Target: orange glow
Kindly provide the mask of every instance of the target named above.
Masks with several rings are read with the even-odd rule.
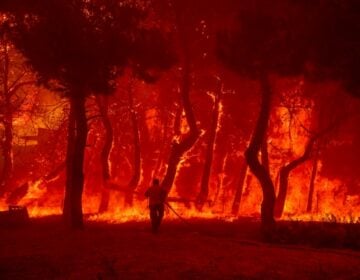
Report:
[[[146,186],[144,168],[153,168],[145,165],[149,162],[142,159],[142,166],[140,184],[137,190],[132,207],[125,207],[124,198],[129,174],[118,174],[120,167],[128,166],[126,170],[131,170],[133,153],[117,145],[122,142],[122,138],[112,145],[110,161],[112,179],[108,180],[116,187],[109,187],[110,196],[109,209],[105,213],[97,214],[100,202],[100,180],[95,178],[100,174],[99,152],[101,148],[101,130],[95,122],[91,128],[92,137],[88,140],[87,159],[85,166],[85,174],[95,181],[86,181],[83,199],[83,210],[89,220],[113,223],[147,220],[148,214],[147,203],[142,194]],[[360,195],[348,194],[346,187],[340,179],[327,178],[322,175],[322,163],[320,159],[318,174],[315,181],[315,188],[313,200],[313,209],[311,213],[306,213],[306,206],[309,186],[311,162],[306,162],[294,170],[290,176],[287,197],[282,219],[293,220],[305,220],[351,222],[359,222],[360,204]],[[280,167],[303,154],[309,135],[304,127],[310,130],[313,113],[311,106],[297,110],[291,117],[288,109],[284,106],[278,106],[273,109],[272,116],[272,123],[268,138],[268,144],[271,175],[277,189],[277,173]],[[234,182],[229,179],[231,174],[227,173],[227,168],[231,163],[229,159],[232,153],[237,156],[244,153],[240,150],[225,154],[218,172],[211,175],[209,186],[209,202],[199,211],[194,204],[198,189],[192,190],[188,197],[190,204],[185,207],[183,203],[169,202],[175,211],[184,218],[223,219],[231,221],[238,217],[231,214],[231,210],[235,192]],[[28,180],[28,189],[25,195],[18,201],[16,205],[26,206],[31,217],[37,217],[61,214],[62,208],[64,183],[59,183],[61,175],[52,180],[38,179]],[[58,105],[61,100],[49,94],[43,101],[46,114],[39,117],[32,117],[32,126],[28,125],[29,121],[28,116],[20,116],[13,121],[17,138],[28,137],[27,145],[38,145],[37,141],[29,138],[37,136],[37,129],[46,127],[54,132],[64,121],[68,104],[64,102]],[[259,218],[260,206],[262,198],[261,187],[249,170],[246,175],[239,211],[239,216],[247,216]],[[144,128],[149,132],[149,141],[155,143],[166,130],[160,120],[160,110],[153,107],[144,112],[143,126],[140,130],[140,138],[144,137]],[[195,148],[189,151],[183,156],[178,165],[176,178],[183,176],[181,170],[192,170],[192,160],[197,158],[202,151],[203,145],[202,141],[205,130],[200,126],[201,134]],[[219,115],[215,133],[222,133],[225,105],[221,99],[219,106]],[[180,127],[181,135],[177,135],[173,141],[178,140],[190,130],[183,112],[182,113]],[[180,181],[176,179],[168,197],[182,198],[178,191]],[[151,174],[158,172],[161,178],[167,164],[165,153],[158,171],[151,170]],[[216,135],[214,153],[224,145]],[[8,207],[5,196],[0,202],[0,210],[5,211]],[[166,213],[168,219],[179,219],[169,208]],[[200,174],[191,172],[189,179],[198,178]],[[117,124],[122,121],[112,115],[113,124]],[[155,149],[169,149],[166,147],[159,147],[155,145]],[[143,155],[150,152],[143,148]],[[170,125],[167,134],[173,132]],[[215,95],[209,93],[214,102]],[[61,191],[52,193],[53,188]]]
[[[290,190],[288,195],[289,199],[286,201],[283,219],[288,220],[321,221],[351,223],[360,222],[359,218],[360,208],[360,197],[357,195],[347,195],[343,192],[339,194],[339,188],[341,188],[341,182],[321,178],[316,181],[316,186],[314,202],[314,211],[311,213],[305,213],[307,193],[304,183],[300,191]],[[85,194],[83,198],[83,208],[85,213],[90,221],[102,221],[112,223],[120,223],[130,221],[142,221],[148,219],[148,215],[147,202],[142,199],[136,200],[133,207],[127,208],[123,206],[123,197],[120,193],[114,192],[110,203],[110,208],[107,212],[96,215],[100,201],[100,197]],[[35,182],[30,183],[27,194],[19,201],[18,205],[27,207],[30,217],[38,217],[61,214],[62,204],[62,197],[52,198],[51,203],[47,204],[46,193],[46,189],[44,181],[40,180]],[[231,215],[231,208],[232,198],[229,194],[223,193],[219,195],[225,198],[215,200],[215,204],[207,205],[200,211],[194,206],[188,208],[180,203],[169,202],[175,211],[184,218],[223,219],[230,221],[234,220],[238,217]],[[262,199],[260,186],[256,183],[251,183],[251,186],[245,186],[239,214],[239,216],[244,216],[259,217],[259,205]],[[166,219],[179,219],[169,208],[166,212]],[[8,207],[6,202],[3,198],[0,202],[0,211],[6,211]],[[178,197],[175,187],[169,195],[173,197]],[[300,177],[296,177],[297,186],[301,181]],[[222,186],[222,192],[224,192],[224,186]],[[337,196],[333,197],[336,191]]]

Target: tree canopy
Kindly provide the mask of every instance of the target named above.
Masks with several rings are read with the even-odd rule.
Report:
[[[218,53],[221,59],[231,68],[245,76],[256,77],[260,72],[275,73],[281,76],[304,75],[309,79],[314,81],[335,80],[342,82],[345,88],[351,93],[359,96],[359,73],[358,68],[360,61],[360,23],[358,19],[360,12],[360,3],[354,0],[340,1],[296,1],[282,0],[270,1],[257,0],[250,3],[244,2],[240,9],[238,19],[234,25],[226,31],[219,33],[218,38]]]
[[[10,16],[5,23],[17,47],[24,53],[30,64],[39,74],[40,80],[47,83],[55,79],[66,91],[73,86],[84,88],[86,93],[107,93],[114,89],[115,79],[130,62],[144,76],[150,68],[169,68],[175,59],[168,44],[167,35],[152,27],[147,27],[143,24],[146,16],[145,9],[130,2],[109,0],[89,1],[76,0],[64,1],[24,1],[18,0],[4,6],[4,9],[10,12]]]

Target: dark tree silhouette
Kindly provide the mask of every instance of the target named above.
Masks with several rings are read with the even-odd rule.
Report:
[[[140,134],[138,121],[138,118],[135,107],[134,102],[133,83],[134,82],[130,81],[128,90],[129,110],[130,117],[132,126],[134,156],[133,157],[134,161],[133,168],[133,174],[129,183],[125,201],[131,207],[133,203],[133,193],[138,185],[140,180],[141,174],[141,157]]]
[[[245,183],[246,176],[248,169],[248,165],[245,159],[244,159],[241,166],[240,171],[239,177],[238,181],[236,185],[236,189],[234,198],[232,206],[232,214],[234,215],[238,215],[241,203],[241,200]]]
[[[291,171],[298,167],[300,165],[308,160],[311,156],[312,148],[317,137],[313,137],[308,140],[308,142],[305,148],[304,153],[299,157],[293,160],[281,167],[279,174],[280,178],[279,189],[278,195],[276,199],[275,210],[274,215],[275,213],[275,217],[279,218],[282,216],[285,204],[287,194],[288,186],[288,181]]]
[[[308,15],[307,30],[310,34],[306,43],[309,65],[307,72],[308,78],[315,80],[337,80],[342,82],[345,89],[354,96],[360,97],[360,74],[358,70],[360,59],[360,51],[358,46],[360,41],[360,24],[359,20],[360,8],[360,2],[355,0],[335,1],[322,1],[318,0],[311,4],[307,12]]]
[[[100,203],[99,210],[100,213],[108,210],[108,207],[110,196],[109,190],[105,187],[107,183],[110,178],[110,169],[109,158],[113,142],[113,129],[108,113],[108,98],[106,97],[97,96],[96,102],[97,102],[105,132],[105,139],[103,147],[101,153],[102,179],[102,190]]]
[[[313,159],[311,175],[310,177],[309,190],[307,202],[306,211],[308,212],[312,212],[313,208],[313,199],[315,187],[315,180],[317,175],[319,158],[319,151],[316,151],[315,155]]]
[[[175,19],[178,30],[178,39],[180,47],[180,53],[179,57],[181,58],[182,72],[181,83],[180,88],[181,100],[187,123],[189,127],[189,132],[182,138],[173,140],[166,173],[162,182],[162,186],[169,194],[176,176],[178,166],[184,154],[192,148],[199,136],[199,132],[196,121],[190,98],[191,86],[191,74],[192,72],[190,44],[187,31],[186,10],[186,6],[179,0],[174,0],[175,14]]]
[[[164,47],[161,33],[141,28],[140,23],[145,15],[137,8],[118,1],[84,1],[80,0],[62,1],[19,1],[6,2],[8,6],[4,5],[13,16],[16,24],[12,24],[12,38],[15,44],[24,54],[28,59],[32,67],[38,72],[41,82],[47,84],[56,81],[70,101],[70,110],[68,131],[67,166],[67,178],[63,213],[66,221],[74,228],[81,228],[83,224],[81,200],[84,180],[83,165],[87,134],[87,122],[85,104],[87,96],[91,94],[106,94],[111,93],[115,86],[115,78],[129,62],[133,61],[132,65],[140,65],[142,75],[148,79],[148,69],[154,66],[154,58],[148,54],[152,50],[162,54],[161,59],[155,62],[157,67],[170,66],[168,52]],[[138,47],[143,40],[154,42],[154,47],[139,53]]]
[[[214,93],[214,98],[213,96],[214,101],[213,110],[210,127],[207,134],[208,139],[206,140],[208,141],[206,150],[204,168],[201,180],[200,189],[197,199],[197,205],[200,210],[208,198],[209,188],[209,183],[211,172],[212,165],[213,161],[215,141],[216,139],[216,135],[218,131],[219,118],[220,114],[220,104],[222,96],[222,85],[221,81],[218,81],[218,86]]]
[[[4,128],[4,133],[0,145],[3,158],[2,170],[0,172],[0,193],[2,194],[7,191],[10,185],[14,167],[13,158],[13,140],[14,136],[13,125],[14,117],[24,110],[23,106],[29,96],[30,89],[32,89],[36,82],[34,75],[25,64],[22,56],[10,41],[8,27],[5,25],[0,28],[0,63],[1,67],[0,74],[0,123]]]
[[[272,90],[270,80],[270,74],[291,75],[297,74],[301,70],[302,62],[302,56],[299,48],[295,43],[300,43],[292,32],[291,26],[290,22],[292,18],[290,14],[283,15],[277,11],[286,8],[286,1],[276,1],[270,4],[265,1],[256,1],[251,3],[245,3],[240,12],[237,25],[227,32],[223,32],[219,34],[218,43],[218,51],[220,58],[224,61],[226,65],[240,74],[259,81],[261,94],[261,102],[258,120],[248,147],[245,153],[245,157],[250,169],[259,180],[263,191],[263,200],[261,208],[261,212],[262,222],[265,227],[272,228],[275,222],[273,216],[275,201],[275,195],[274,186],[269,173],[267,165],[266,148],[266,135],[271,109]],[[262,149],[262,162],[259,161],[259,153]]]
[[[259,81],[262,99],[258,121],[254,131],[253,136],[245,155],[251,170],[259,180],[263,189],[262,216],[263,224],[268,226],[274,224],[273,214],[275,199],[273,184],[264,164],[259,162],[258,156],[265,139],[271,106],[272,91],[269,77],[273,74],[285,76],[305,75],[306,79],[318,82],[328,79],[342,81],[345,87],[355,95],[359,94],[359,89],[357,65],[360,57],[360,52],[356,47],[359,41],[360,25],[356,15],[360,9],[360,2],[351,0],[341,2],[337,1],[305,1],[297,2],[284,0],[268,1],[259,0],[248,3],[244,2],[240,11],[237,24],[228,31],[219,34],[218,43],[218,52],[221,59],[231,68],[240,74]]]

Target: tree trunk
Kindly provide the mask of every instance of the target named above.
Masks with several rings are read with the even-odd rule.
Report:
[[[13,147],[13,126],[12,122],[13,120],[12,111],[10,107],[11,105],[6,102],[5,103],[7,104],[5,109],[4,120],[4,139],[2,145],[2,151],[4,163],[3,164],[3,168],[1,174],[0,182],[1,184],[1,188],[0,192],[6,191],[7,187],[13,171],[13,159],[12,155]]]
[[[174,122],[174,134],[178,136],[182,135],[181,134],[181,124],[183,109],[183,107],[180,103],[179,106],[177,109]]]
[[[183,77],[181,91],[181,96],[187,122],[190,128],[188,135],[182,140],[178,142],[174,140],[171,150],[166,173],[163,181],[162,182],[162,187],[168,192],[170,191],[174,181],[177,171],[178,165],[181,159],[185,152],[189,150],[195,143],[198,138],[199,134],[196,124],[195,118],[191,104],[189,95],[190,93],[190,64],[187,57],[184,64]]]
[[[313,161],[313,166],[310,181],[309,191],[307,205],[306,211],[309,213],[312,212],[313,204],[313,198],[315,186],[315,181],[317,173],[318,168],[318,164],[319,156],[318,151]]]
[[[245,159],[241,167],[240,172],[239,178],[235,194],[234,200],[232,206],[232,214],[234,215],[238,215],[240,207],[243,190],[246,176],[248,168],[248,165]]]
[[[70,99],[70,108],[68,124],[67,147],[66,157],[65,161],[66,167],[66,179],[65,192],[63,210],[63,217],[66,223],[71,224],[71,196],[72,182],[73,164],[72,160],[74,156],[74,145],[76,133],[75,132],[76,123],[75,116],[75,108],[74,103],[72,99]]]
[[[108,209],[110,197],[110,191],[106,188],[109,178],[110,180],[110,167],[109,158],[113,143],[113,130],[110,119],[108,115],[108,101],[107,97],[103,97],[97,96],[97,104],[98,104],[101,117],[104,126],[105,132],[105,140],[104,145],[101,152],[102,179],[102,188],[101,199],[99,209],[100,213],[107,211]]]
[[[162,173],[163,169],[164,162],[164,158],[166,153],[166,149],[161,148],[157,157],[156,164],[154,170],[154,176],[157,177]],[[165,147],[166,144],[168,139],[169,123],[168,117],[166,113],[163,110],[161,120],[162,118],[163,127],[162,134],[161,147]]]
[[[265,167],[266,171],[270,174],[269,157],[268,151],[267,134],[265,133],[264,141],[263,142],[261,146],[261,164]]]
[[[274,186],[269,173],[264,165],[259,162],[259,152],[264,141],[268,125],[271,107],[271,98],[272,94],[270,84],[267,76],[262,76],[260,79],[262,96],[260,113],[251,141],[245,153],[245,157],[250,169],[252,172],[260,182],[263,194],[263,200],[261,206],[261,218],[263,229],[271,231],[275,225],[274,213],[275,195]]]
[[[82,197],[84,180],[83,167],[86,143],[88,129],[87,128],[87,123],[85,107],[85,96],[81,90],[77,95],[72,96],[70,99],[70,112],[68,138],[68,145],[66,159],[66,166],[67,174],[64,206],[63,215],[68,225],[75,229],[83,228]]]
[[[182,4],[184,3],[180,0],[174,1],[174,6],[178,30],[179,30],[179,43],[181,47],[183,60],[182,80],[180,92],[181,92],[182,105],[184,110],[186,119],[189,126],[190,130],[184,139],[178,141],[175,138],[173,141],[167,168],[166,173],[161,185],[163,189],[164,189],[169,193],[172,187],[177,171],[178,165],[184,153],[192,148],[199,136],[199,132],[197,127],[194,113],[191,105],[190,96],[190,88],[191,84],[190,73],[191,72],[190,65],[190,52],[189,48],[186,27],[186,13]]]
[[[214,106],[213,111],[210,129],[209,128],[208,142],[205,159],[204,168],[201,181],[200,191],[197,198],[197,207],[201,210],[203,206],[208,197],[209,187],[209,181],[210,177],[214,151],[215,141],[218,127],[219,117],[219,110],[221,98],[221,88],[220,86],[215,95]]]
[[[133,130],[134,152],[134,156],[133,175],[129,183],[128,187],[128,191],[126,195],[126,199],[125,200],[127,205],[132,206],[133,202],[133,195],[134,191],[138,185],[140,180],[141,172],[141,152],[140,137],[138,121],[136,112],[134,108],[133,99],[133,94],[132,89],[130,84],[130,87],[128,91],[129,95],[129,107],[132,126]]]
[[[141,121],[142,125],[141,134],[141,143],[143,148],[142,153],[141,167],[142,173],[141,172],[142,177],[140,190],[143,190],[147,189],[151,183],[154,172],[155,174],[154,167],[156,163],[154,159],[154,152],[157,146],[155,146],[151,136],[148,127],[147,129],[146,116],[145,111],[138,111],[138,117],[139,115],[138,121]]]
[[[4,112],[4,119],[3,123],[4,127],[4,139],[2,143],[2,152],[4,161],[3,166],[0,177],[0,193],[5,192],[12,174],[13,168],[12,148],[13,138],[13,112],[11,104],[11,98],[9,90],[9,55],[7,49],[7,44],[5,43],[3,55],[3,75],[2,79],[3,84]]]
[[[307,161],[310,157],[315,138],[311,138],[313,139],[310,139],[305,148],[303,155],[300,157],[283,166],[280,170],[280,179],[279,192],[276,200],[275,207],[275,217],[279,218],[282,216],[285,204],[287,193],[289,176],[291,171],[298,167],[300,165]]]

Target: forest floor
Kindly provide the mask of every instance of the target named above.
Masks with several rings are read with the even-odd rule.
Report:
[[[259,223],[245,219],[233,222],[228,222],[217,220],[189,220],[189,225],[180,220],[164,221],[159,234],[155,235],[150,232],[148,222],[129,222],[121,224],[108,224],[88,221],[84,230],[71,231],[64,228],[58,216],[32,220],[28,226],[16,228],[8,228],[0,227],[0,279],[154,279],[317,279],[360,279],[360,251],[348,248],[329,248],[329,244],[336,244],[336,240],[329,240],[316,248],[311,244],[263,243],[259,234]]]

